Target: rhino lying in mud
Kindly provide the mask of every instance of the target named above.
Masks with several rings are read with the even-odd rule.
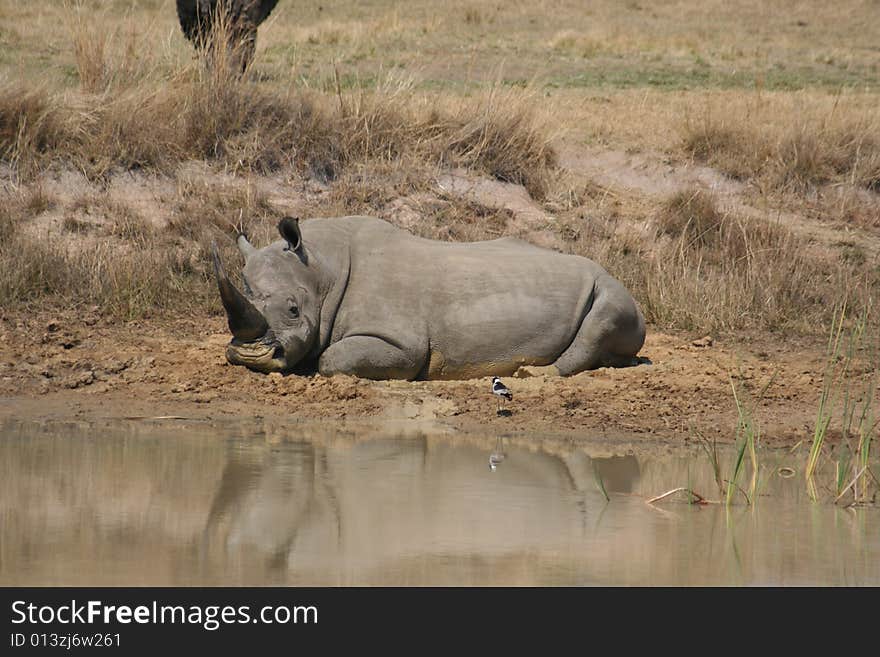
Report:
[[[225,18],[228,40],[227,47],[235,68],[243,72],[252,60],[255,48],[257,28],[269,15],[279,0],[177,0],[176,5],[181,28],[185,35],[200,51],[211,46],[211,32],[221,17]]]
[[[324,375],[345,374],[374,379],[459,379],[512,374],[523,366],[550,366],[541,372],[569,375],[599,366],[631,366],[646,337],[643,317],[632,295],[593,260],[565,255],[510,238],[471,243],[449,243],[420,238],[377,218],[355,216],[308,220],[300,227],[298,220],[286,216],[278,225],[283,239],[258,250],[241,234],[237,244],[245,259],[243,294],[229,280],[214,246],[214,267],[233,338],[226,351],[228,362],[265,373],[316,370]]]

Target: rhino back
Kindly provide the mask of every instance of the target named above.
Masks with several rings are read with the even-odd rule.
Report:
[[[590,305],[596,278],[607,273],[597,264],[585,258],[560,254],[511,238],[472,243],[447,243],[415,237],[380,220],[362,217],[350,240],[350,279],[335,321],[332,342],[350,335],[376,335],[396,344],[427,342],[430,354],[424,375],[433,378],[459,377],[485,369],[486,363],[503,364],[512,372],[521,364],[540,365],[551,364],[570,343]]]

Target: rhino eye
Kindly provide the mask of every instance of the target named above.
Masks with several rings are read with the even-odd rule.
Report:
[[[300,314],[300,313],[299,309],[297,305],[293,304],[289,309],[289,311],[290,315],[294,318],[298,318]]]

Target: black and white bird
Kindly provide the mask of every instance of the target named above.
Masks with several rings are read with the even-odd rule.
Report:
[[[509,401],[512,401],[512,393],[497,376],[492,379],[492,393],[499,397],[499,405],[498,412],[501,413],[502,407],[502,399]]]

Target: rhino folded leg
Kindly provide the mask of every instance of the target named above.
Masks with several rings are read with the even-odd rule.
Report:
[[[381,380],[388,379],[414,379],[423,368],[426,355],[417,357],[400,348],[393,345],[379,337],[358,335],[345,338],[335,343],[325,350],[319,360],[319,372],[323,375],[345,374],[364,378]]]
[[[562,376],[569,376],[582,371],[603,367],[627,367],[639,364],[640,360],[636,357],[645,341],[645,326],[642,314],[629,294],[619,282],[609,277],[601,281],[603,287],[597,295],[594,303],[584,318],[574,340],[553,364]]]

